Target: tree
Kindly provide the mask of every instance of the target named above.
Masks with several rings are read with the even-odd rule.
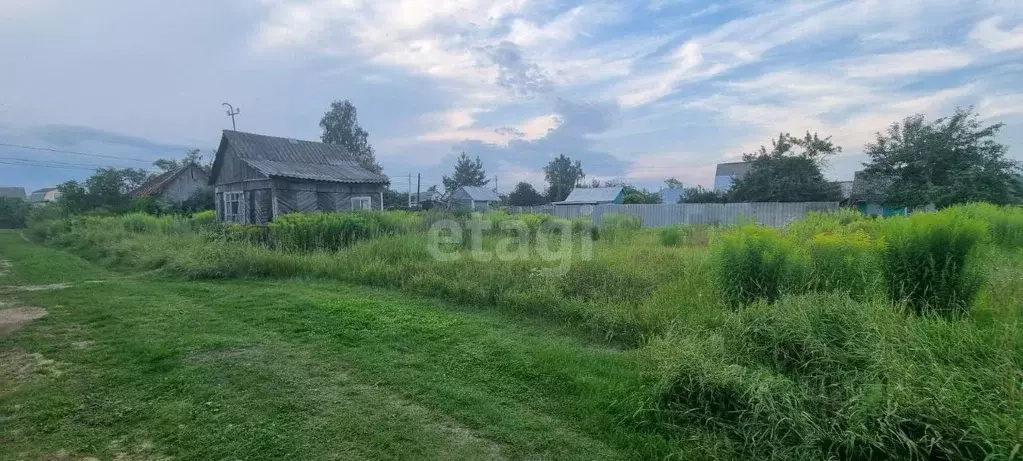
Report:
[[[565,200],[572,190],[585,176],[579,161],[572,162],[570,158],[562,154],[550,162],[544,169],[546,181],[548,182],[548,188],[546,192],[547,198],[551,201],[561,201]]]
[[[972,108],[958,108],[951,117],[941,118],[928,123],[923,115],[915,115],[892,124],[884,134],[878,133],[875,141],[864,148],[871,162],[864,164],[866,174],[878,178],[884,178],[889,185],[884,193],[887,203],[892,205],[917,206],[932,204],[942,207],[958,203],[980,201],[1003,204],[1018,200],[1018,163],[1006,158],[1007,146],[993,140],[1004,124],[983,125]]]
[[[743,160],[750,163],[750,169],[743,177],[734,179],[732,188],[729,192],[729,200],[743,202],[781,202],[836,201],[841,200],[841,192],[838,185],[825,179],[822,170],[826,165],[827,158],[841,151],[840,147],[831,142],[830,137],[820,139],[818,135],[807,132],[803,138],[796,138],[787,133],[781,133],[777,140],[772,140],[772,150],[768,151],[763,145],[758,152],[743,155]],[[795,153],[796,148],[802,149]]]
[[[179,160],[175,159],[158,159],[152,164],[164,172],[177,169],[189,164],[195,164],[209,171],[212,165],[212,159],[208,162],[205,161],[205,156],[202,155],[199,149],[193,149],[186,152],[185,157]]]
[[[532,185],[526,182],[519,182],[514,189],[508,196],[508,204],[514,206],[534,206],[546,203],[545,197],[537,191],[535,189]]]
[[[407,209],[409,205],[409,192],[400,192],[389,188],[384,191],[383,196],[384,207],[389,209],[402,208]]]
[[[359,165],[368,170],[375,173],[382,173],[382,168],[376,160],[374,150],[368,140],[368,133],[358,124],[356,107],[348,100],[334,100],[329,109],[324,115],[319,124],[323,131],[321,137],[322,142],[328,144],[341,145],[351,154]]]
[[[140,186],[149,178],[149,174],[144,170],[127,168],[123,169],[111,168],[100,168],[82,184],[76,181],[69,181],[57,186],[62,195],[59,201],[70,213],[80,213],[94,210],[100,208],[113,212],[123,212],[129,210],[131,206],[131,199],[127,194]]]
[[[452,176],[443,176],[442,181],[446,192],[450,193],[462,186],[483,187],[487,185],[490,181],[486,178],[486,173],[478,155],[473,162],[466,153],[462,152],[458,158]]]
[[[664,181],[666,188],[671,189],[684,189],[683,183],[675,177],[672,177]]]
[[[0,196],[0,229],[16,229],[25,227],[29,212],[30,207],[24,199],[17,197],[4,197]]]
[[[728,199],[728,195],[727,192],[721,192],[710,189],[707,189],[701,186],[684,188],[680,203],[727,203]]]

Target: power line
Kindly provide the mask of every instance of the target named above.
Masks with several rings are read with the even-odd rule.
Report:
[[[73,151],[30,146],[4,143],[0,143],[0,146],[42,151],[67,154],[87,156],[92,157],[113,159],[135,161],[147,163],[151,163],[153,161],[134,158],[97,154],[86,153]]]

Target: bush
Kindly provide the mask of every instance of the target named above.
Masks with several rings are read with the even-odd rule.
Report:
[[[773,302],[779,298],[787,285],[802,267],[795,246],[781,235],[776,229],[752,225],[745,225],[722,235],[711,245],[711,256],[713,263],[713,278],[718,292],[726,302],[733,307],[741,307],[757,301]]]
[[[29,213],[29,206],[27,202],[20,198],[0,197],[0,229],[18,229],[26,227]]]
[[[907,218],[886,219],[883,230],[886,241],[882,253],[882,275],[890,299],[897,302],[904,302],[914,313],[923,314],[957,315],[967,312],[981,285],[978,269],[972,263],[972,256],[979,243],[985,238],[985,227],[982,223],[949,213],[919,213]]]
[[[812,291],[845,293],[856,299],[862,299],[872,292],[876,284],[878,271],[876,260],[876,246],[864,232],[844,235],[819,234],[806,241],[807,263],[807,287]]]

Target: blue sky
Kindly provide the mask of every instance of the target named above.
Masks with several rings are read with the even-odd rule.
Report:
[[[848,180],[863,159],[862,146],[890,123],[918,112],[933,118],[949,114],[957,106],[974,105],[985,120],[1006,122],[1001,138],[1014,158],[1023,159],[1023,1],[703,1],[571,2],[524,0],[220,0],[101,0],[0,0],[0,144],[14,144],[131,158],[118,160],[0,146],[0,185],[21,185],[31,189],[88,176],[91,165],[148,167],[151,159],[180,155],[189,147],[211,151],[230,122],[220,105],[225,100],[240,108],[238,130],[304,139],[318,139],[318,120],[333,98],[351,98],[395,189],[407,188],[407,174],[422,173],[424,187],[439,183],[460,151],[479,156],[504,192],[523,179],[542,187],[542,166],[559,153],[581,160],[588,177],[621,179],[654,189],[672,175],[689,184],[712,185],[714,164],[739,158],[782,131],[831,135],[844,152],[831,162],[830,177]],[[46,161],[50,167],[8,165]]]

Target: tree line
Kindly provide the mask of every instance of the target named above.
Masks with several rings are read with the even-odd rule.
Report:
[[[995,139],[1003,123],[984,124],[972,108],[958,108],[951,116],[929,121],[922,115],[914,115],[892,124],[865,146],[864,178],[874,186],[873,201],[898,206],[947,205],[980,201],[1001,204],[1020,202],[1023,192],[1019,163],[1007,157],[1008,147]],[[828,137],[808,132],[801,137],[782,132],[766,146],[742,156],[749,166],[745,175],[734,178],[732,188],[721,192],[698,187],[685,188],[675,177],[665,180],[665,187],[682,190],[681,203],[841,201],[843,197],[838,184],[825,178],[823,172],[831,158],[843,150]],[[67,214],[142,211],[153,213],[190,212],[213,208],[213,189],[204,188],[182,204],[160,203],[145,197],[132,197],[128,194],[156,175],[192,163],[209,170],[214,156],[204,156],[195,148],[179,159],[160,159],[153,162],[159,173],[134,168],[100,168],[85,181],[67,181],[58,186],[61,196],[58,206]],[[504,200],[511,206],[534,206],[565,200],[573,189],[583,187],[623,187],[625,203],[660,203],[661,195],[619,180],[587,181],[581,162],[561,153],[544,167],[545,189],[537,190],[529,182],[519,182]],[[348,100],[334,100],[319,122],[322,143],[344,145],[357,163],[372,172],[383,173],[365,129],[359,126],[356,107]],[[463,152],[456,159],[452,174],[443,176],[442,183],[447,193],[463,186],[487,187],[491,182],[480,159]],[[23,224],[28,205],[9,200],[0,203],[0,227]],[[385,205],[395,207],[406,206],[409,194],[388,190],[385,196]],[[425,191],[437,191],[437,185],[430,185]]]

